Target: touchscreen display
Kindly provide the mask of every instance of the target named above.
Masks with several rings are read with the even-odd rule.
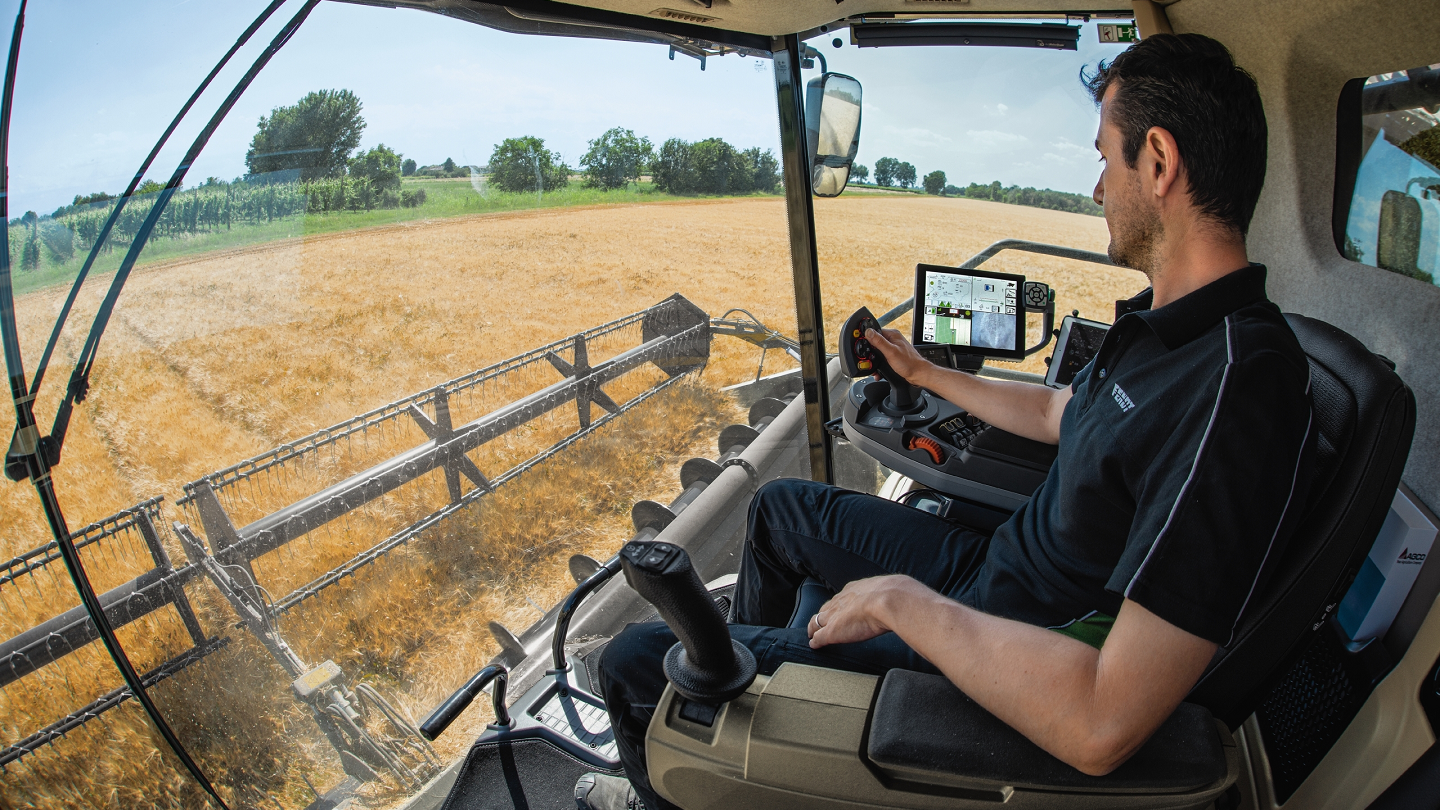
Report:
[[[1012,352],[1018,350],[1024,315],[1017,303],[1022,281],[926,269],[922,272],[923,306],[921,313],[920,339],[925,342]]]
[[[1061,347],[1059,359],[1052,363],[1053,384],[1064,387],[1071,385],[1075,376],[1097,355],[1108,330],[1108,326],[1067,317],[1069,322],[1063,330],[1067,338]]]

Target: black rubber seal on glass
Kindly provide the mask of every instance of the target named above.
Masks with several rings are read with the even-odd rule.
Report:
[[[15,316],[7,229],[0,233],[0,331],[17,419],[17,437],[20,448],[27,451],[23,460],[40,499],[49,525],[82,603],[132,695],[141,705],[157,730],[188,771],[221,808],[228,808],[153,703],[141,679],[121,647],[83,568],[58,503],[45,457],[34,440],[36,435],[33,411],[33,396],[27,390]],[[8,56],[3,91],[0,97],[0,220],[8,220],[8,139],[16,73],[27,2],[22,0],[17,15]]]
[[[1356,78],[1347,82],[1342,89],[1338,100],[1336,118],[1336,153],[1334,198],[1332,208],[1332,234],[1336,250],[1343,256],[1349,215],[1361,159],[1362,123],[1362,95],[1365,78]]]

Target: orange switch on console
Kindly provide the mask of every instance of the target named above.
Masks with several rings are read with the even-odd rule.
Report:
[[[921,436],[911,437],[907,444],[907,449],[914,450],[918,449],[926,451],[931,457],[934,464],[938,465],[942,463],[943,457],[941,448],[938,442],[933,439]]]

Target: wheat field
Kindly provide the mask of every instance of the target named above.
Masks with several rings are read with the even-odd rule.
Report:
[[[100,352],[89,399],[77,409],[54,479],[72,529],[155,495],[165,495],[164,517],[200,528],[191,511],[173,506],[186,482],[394,399],[681,294],[715,317],[736,306],[793,338],[795,325],[784,200],[756,198],[558,209],[421,222],[293,240],[142,267],[127,285]],[[691,456],[713,457],[716,432],[745,415],[720,389],[754,377],[760,350],[732,338],[718,337],[704,373],[673,386],[411,544],[287,614],[280,630],[306,661],[335,660],[350,678],[371,678],[416,718],[498,651],[483,627],[493,619],[521,631],[571,587],[564,560],[577,551],[603,560],[631,535],[629,507],[643,497],[666,502],[679,493],[678,465]],[[208,633],[231,636],[230,645],[151,691],[232,807],[303,807],[339,779],[338,761],[269,658],[205,581],[187,588]],[[964,199],[867,195],[815,201],[825,320],[832,330],[862,303],[879,312],[909,297],[916,262],[956,265],[997,239],[1014,237],[1103,251],[1108,235],[1099,218]],[[0,781],[0,807],[185,807],[200,797],[131,702],[8,768]],[[255,561],[256,576],[277,597],[445,501],[443,478],[431,473],[413,488]],[[0,742],[10,743],[120,684],[103,651],[94,644],[0,690]],[[226,501],[238,526],[424,439],[414,425],[401,426]],[[1146,286],[1135,272],[1045,257],[1005,254],[985,265],[1056,286],[1059,309],[1109,322],[1115,301]],[[59,565],[0,589],[0,638],[7,638],[78,604]],[[31,488],[0,484],[0,561],[45,543],[49,536]],[[573,409],[542,419],[471,454],[487,475],[504,469],[576,428]],[[190,644],[169,609],[119,631],[139,669],[152,667]],[[36,411],[51,415],[102,292],[93,281],[81,296]],[[116,543],[81,554],[99,591],[151,567],[143,545]],[[65,293],[52,287],[17,300],[24,356],[33,365]],[[457,424],[506,402],[517,392],[500,385],[456,404]],[[486,719],[473,709],[442,739],[441,758],[457,757]],[[656,379],[654,373],[606,389],[622,402]],[[396,787],[368,786],[364,800],[375,807],[394,801]],[[515,383],[522,389],[561,379],[546,367]],[[635,344],[593,346],[592,363]],[[771,351],[766,374],[794,366]],[[163,530],[177,566],[185,555]],[[13,430],[12,414],[3,411],[0,433]],[[1018,367],[1043,370],[1038,355]]]

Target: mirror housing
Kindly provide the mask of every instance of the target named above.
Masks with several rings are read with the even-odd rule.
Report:
[[[806,134],[812,191],[818,197],[836,197],[846,188],[851,167],[857,154],[860,133],[862,90],[860,83],[852,77],[836,73],[825,73],[807,84],[805,102]]]

